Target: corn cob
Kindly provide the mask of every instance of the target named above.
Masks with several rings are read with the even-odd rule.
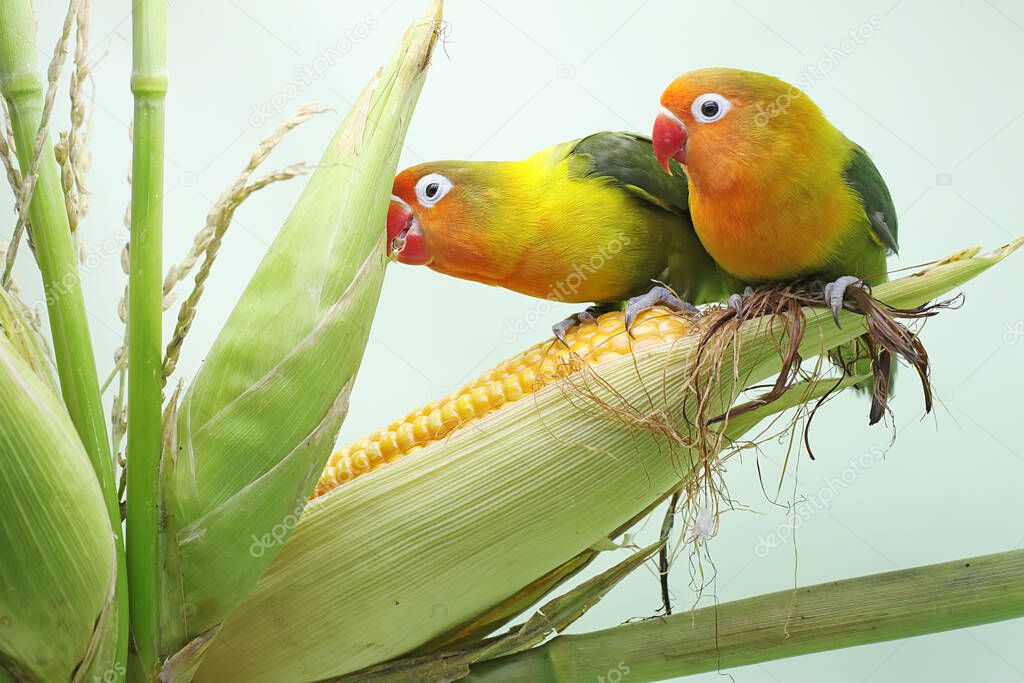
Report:
[[[566,334],[567,347],[553,339],[539,343],[493,368],[459,390],[440,400],[429,403],[386,428],[334,452],[323,471],[314,491],[313,498],[319,497],[336,487],[438,440],[561,378],[579,370],[581,362],[596,365],[654,345],[679,339],[692,330],[692,323],[660,307],[640,313],[632,328],[633,339],[625,333],[622,311],[605,313],[595,321],[579,324]]]

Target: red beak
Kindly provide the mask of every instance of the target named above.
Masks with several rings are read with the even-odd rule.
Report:
[[[392,199],[388,210],[386,222],[387,236],[387,250],[389,257],[391,254],[393,242],[404,232],[408,230],[414,218],[414,214],[408,205],[403,202]]]
[[[397,260],[402,263],[412,265],[425,265],[431,261],[422,233],[416,221],[415,215],[409,206],[403,201],[393,198],[389,206],[386,222],[387,242],[387,254],[392,257],[392,251],[397,248]]]
[[[682,163],[686,164],[686,149],[688,134],[686,127],[679,119],[663,112],[656,118],[652,133],[653,148],[658,161],[667,173],[671,174],[670,159],[674,158]]]

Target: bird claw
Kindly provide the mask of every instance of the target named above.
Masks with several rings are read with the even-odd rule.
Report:
[[[557,340],[567,347],[569,346],[565,338],[565,334],[573,327],[577,324],[576,314],[573,314],[552,326],[552,333]]]
[[[861,279],[855,276],[843,276],[838,278],[834,281],[826,284],[824,288],[824,296],[826,304],[832,311],[834,321],[838,329],[841,329],[839,316],[844,307],[844,301],[846,290],[851,286],[865,287]]]
[[[631,327],[639,313],[658,305],[664,306],[676,312],[687,312],[692,314],[699,313],[699,309],[678,297],[674,292],[662,285],[656,285],[645,294],[631,298],[627,302],[624,316],[625,328],[627,332],[632,337]]]
[[[737,316],[741,316],[745,300],[753,294],[753,288],[747,285],[742,294],[732,294],[728,300],[728,306],[735,311]]]
[[[568,348],[569,345],[564,337],[567,332],[578,324],[595,321],[602,311],[598,306],[591,306],[583,311],[571,315],[552,326],[552,331],[555,338]]]

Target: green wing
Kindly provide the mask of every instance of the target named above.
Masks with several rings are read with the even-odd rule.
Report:
[[[673,175],[667,174],[658,163],[653,150],[651,139],[637,134],[621,132],[599,132],[581,139],[570,149],[569,155],[586,162],[573,169],[584,177],[602,177],[612,179],[632,194],[663,209],[685,216],[689,216],[688,187],[685,171],[673,160]]]
[[[721,300],[733,293],[742,291],[744,285],[724,271],[707,253],[692,226],[689,209],[688,180],[682,167],[673,161],[673,175],[667,174],[657,161],[650,138],[636,134],[619,132],[602,132],[583,138],[575,143],[568,152],[571,163],[570,174],[582,178],[599,178],[611,180],[625,192],[652,206],[678,217],[675,247],[666,256],[665,282],[691,303],[698,304]]]
[[[889,191],[879,171],[865,150],[854,144],[854,152],[844,172],[844,177],[848,185],[860,195],[872,229],[872,235],[876,242],[885,247],[892,253],[898,253],[898,220],[895,207]]]

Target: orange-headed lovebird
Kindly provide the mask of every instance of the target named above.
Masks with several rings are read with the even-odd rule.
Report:
[[[661,303],[677,310],[692,309],[692,304],[719,301],[743,287],[710,258],[698,239],[690,220],[687,181],[677,165],[677,176],[665,175],[657,163],[650,138],[628,133],[603,132],[548,148],[522,161],[506,162],[441,161],[413,166],[396,176],[387,224],[389,253],[401,263],[424,265],[448,275],[502,287],[536,297],[565,302],[594,302],[599,305],[559,323],[553,330],[559,338],[572,325],[625,300],[627,329],[639,311]],[[666,283],[682,300],[665,287],[652,283]]]
[[[672,158],[684,164],[689,183],[689,207],[698,236],[710,255],[731,275],[751,284],[811,277],[829,281],[825,295],[837,320],[846,287],[861,280],[869,284],[886,280],[886,255],[897,252],[897,215],[888,188],[868,154],[832,125],[809,97],[794,86],[768,75],[734,69],[708,68],[679,76],[661,95],[661,112],[654,125],[653,147],[659,161],[670,174]]]

